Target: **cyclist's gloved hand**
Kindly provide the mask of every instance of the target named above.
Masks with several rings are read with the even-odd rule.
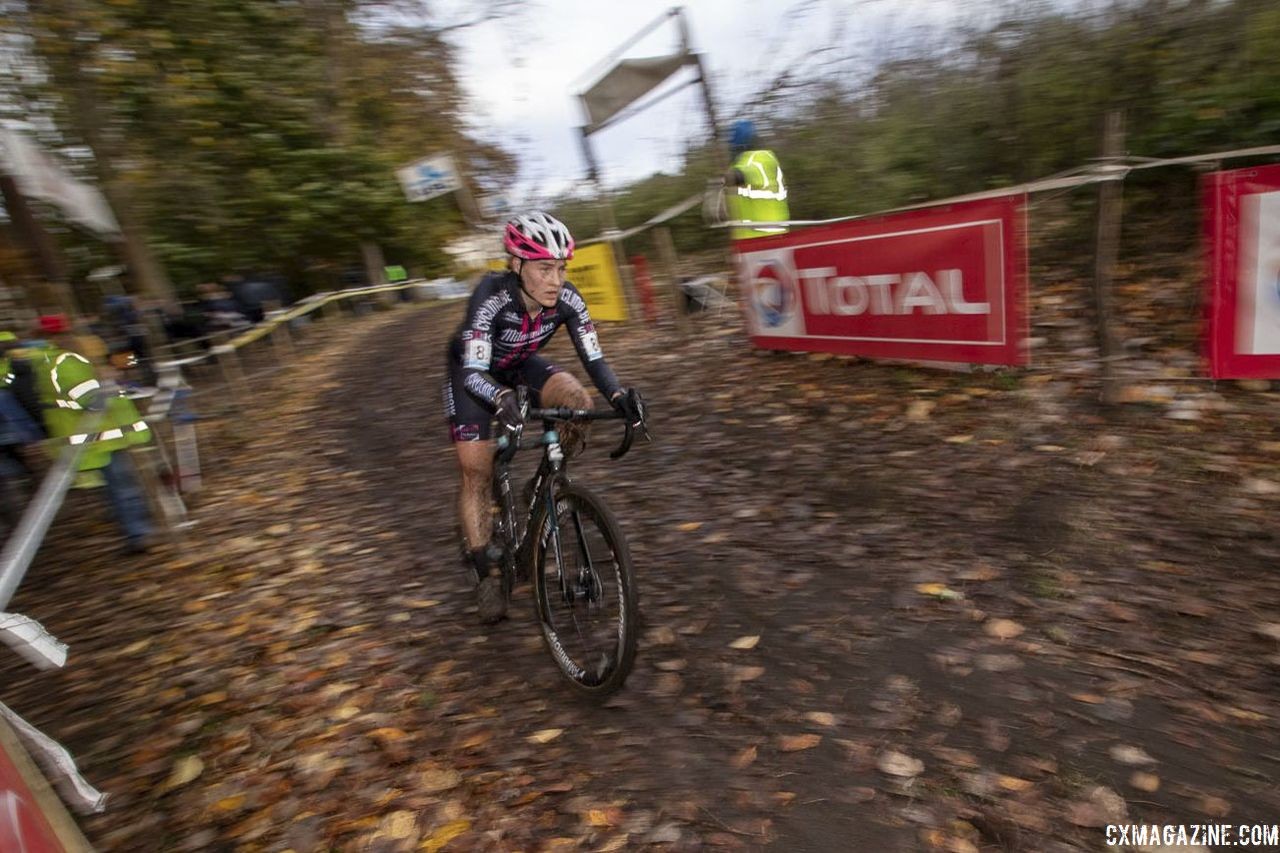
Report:
[[[509,389],[505,389],[495,399],[495,415],[502,429],[508,433],[515,432],[523,422],[516,394]]]
[[[624,389],[610,400],[614,408],[622,414],[631,426],[638,427],[643,423],[645,415],[644,403],[637,389]]]

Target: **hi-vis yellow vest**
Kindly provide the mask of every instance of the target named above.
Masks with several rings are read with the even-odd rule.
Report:
[[[45,424],[52,441],[78,444],[86,441],[89,434],[85,428],[89,420],[88,401],[93,395],[104,393],[89,361],[78,354],[52,347],[28,351],[27,356],[32,364],[44,413]],[[98,436],[82,455],[78,470],[85,471],[104,467],[109,463],[111,452],[150,441],[150,430],[131,400],[116,393],[107,399],[106,412],[98,426]]]
[[[732,168],[741,173],[746,179],[746,185],[726,187],[727,207],[731,219],[738,221],[761,222],[775,222],[786,221],[790,218],[787,194],[782,171],[773,152],[766,150],[744,151],[735,161]],[[764,228],[732,228],[732,238],[737,240],[787,232],[786,227],[768,227]]]

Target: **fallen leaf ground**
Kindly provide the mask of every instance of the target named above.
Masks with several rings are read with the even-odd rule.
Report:
[[[693,849],[1037,851],[1104,849],[1103,823],[1280,823],[1280,625],[1276,395],[1148,371],[1116,413],[1100,412],[1089,373],[1060,366],[1013,373],[960,373],[752,350],[731,314],[699,316],[692,338],[637,325],[606,327],[602,341],[618,374],[650,398],[656,439],[615,464],[605,454],[615,437],[601,429],[575,475],[604,493],[623,521],[640,576],[644,629],[636,669],[623,692],[599,707],[565,690],[537,636],[527,593],[502,625],[480,628],[455,554],[453,463],[438,403],[444,343],[461,305],[416,305],[315,328],[289,368],[256,381],[248,412],[202,423],[207,485],[192,507],[195,529],[141,558],[123,558],[95,495],[74,493],[11,608],[38,619],[72,648],[65,671],[39,674],[8,657],[0,661],[0,698],[73,751],[88,779],[113,796],[108,810],[81,823],[99,850],[418,850]],[[210,384],[199,402],[219,411],[227,397]],[[553,358],[574,364],[567,341],[556,341]]]

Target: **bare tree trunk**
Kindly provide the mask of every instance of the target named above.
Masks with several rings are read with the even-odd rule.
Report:
[[[122,241],[118,248],[137,287],[144,293],[169,305],[177,305],[172,284],[151,250],[130,194],[119,179],[115,166],[116,154],[104,133],[97,92],[90,74],[86,72],[88,46],[74,47],[69,65],[72,120],[83,139],[92,151],[103,192],[121,225]],[[72,9],[78,12],[77,4],[72,4]]]
[[[341,28],[337,26],[344,13],[342,3],[334,0],[307,0],[306,5],[312,23],[321,38],[326,59],[324,71],[325,79],[324,95],[320,110],[322,125],[331,145],[340,146],[345,144],[350,135],[341,111],[341,85],[343,77],[344,61],[340,39]],[[360,248],[367,279],[371,285],[385,284],[385,259],[380,245],[374,240],[361,240]]]
[[[121,226],[122,239],[115,243],[114,247],[129,270],[137,287],[145,294],[173,308],[179,303],[167,274],[152,252],[143,230],[134,214],[132,202],[117,181],[103,186],[103,190]]]
[[[319,112],[323,128],[331,143],[337,145],[343,144],[346,137],[346,129],[340,115],[341,98],[340,91],[343,64],[341,50],[338,40],[338,29],[335,25],[336,18],[342,14],[342,5],[331,0],[306,0],[306,6],[312,25],[319,35],[325,55],[323,96]]]
[[[386,283],[385,276],[385,260],[380,245],[374,241],[361,241],[362,258],[365,264],[367,279],[371,285],[378,286]]]
[[[33,289],[37,292],[28,294],[38,311],[56,306],[63,312],[70,314],[76,312],[76,304],[69,285],[65,266],[54,242],[32,211],[13,178],[0,173],[0,188],[6,208],[22,243],[34,260],[43,284]]]

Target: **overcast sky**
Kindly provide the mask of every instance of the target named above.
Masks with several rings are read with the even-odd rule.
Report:
[[[452,40],[460,47],[463,80],[472,98],[472,117],[480,136],[498,141],[518,155],[522,171],[514,202],[561,192],[586,179],[576,128],[585,122],[576,96],[594,80],[586,74],[635,33],[670,9],[673,4],[648,0],[626,3],[603,3],[598,0],[541,0],[526,5],[513,16],[460,31]],[[810,68],[833,57],[832,45],[839,45],[839,54],[856,58],[846,68],[854,74],[869,67],[891,45],[927,39],[963,5],[946,0],[690,0],[685,6],[693,49],[703,53],[722,126],[751,113],[742,107],[787,66]],[[676,167],[685,139],[709,136],[698,87],[691,86],[652,109],[596,133],[592,139],[605,181],[615,185]],[[673,20],[627,51],[626,57],[663,55],[676,51],[679,35]],[[669,83],[693,79],[687,69]]]

